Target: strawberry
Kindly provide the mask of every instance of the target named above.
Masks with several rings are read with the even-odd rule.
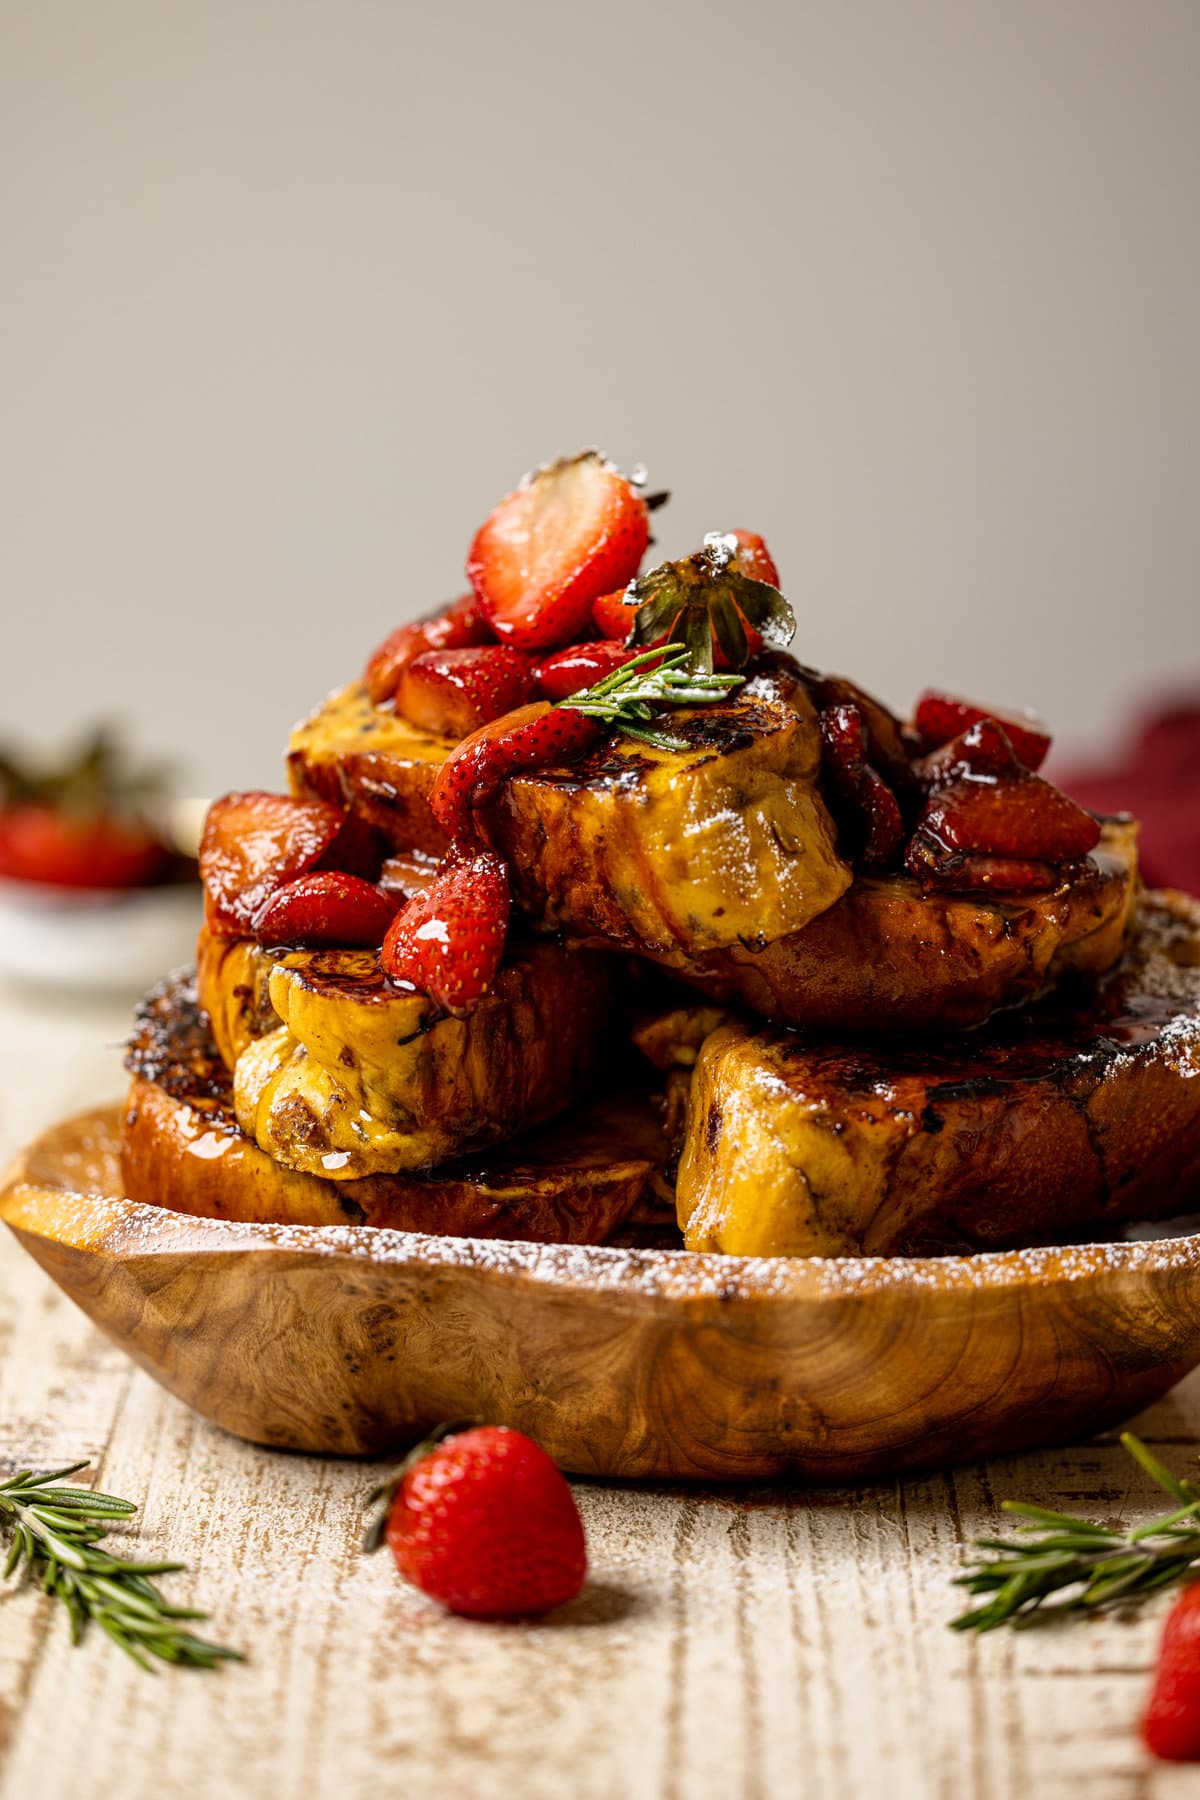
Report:
[[[969,727],[989,717],[997,721],[1004,731],[1018,759],[1027,768],[1036,772],[1044,760],[1052,741],[1050,735],[1032,713],[1012,715],[931,689],[921,693],[914,711],[913,726],[924,752],[933,750],[957,737]]]
[[[371,701],[377,706],[394,698],[400,678],[408,664],[423,653],[434,650],[467,648],[495,641],[473,591],[440,611],[399,627],[378,647],[367,663],[363,678]]]
[[[171,854],[160,838],[147,826],[134,819],[104,813],[77,817],[45,802],[31,801],[0,810],[0,877],[58,887],[105,889],[129,888],[151,884],[163,876]]]
[[[531,700],[534,689],[528,657],[506,646],[495,644],[479,647],[424,651],[405,666],[396,691],[396,710],[419,727],[438,735],[459,739]]]
[[[490,799],[507,776],[520,771],[569,762],[585,754],[605,735],[604,727],[580,711],[539,702],[485,726],[459,744],[441,768],[430,795],[430,807],[437,821],[452,841],[471,841],[476,835],[471,808]]]
[[[452,1612],[475,1618],[513,1618],[543,1613],[576,1597],[588,1572],[584,1528],[570,1488],[554,1462],[532,1439],[508,1427],[484,1426],[453,1430],[418,1447],[383,1491],[390,1498],[385,1516],[368,1537],[367,1548],[375,1548],[383,1535],[403,1577]]]
[[[389,895],[358,876],[332,871],[305,874],[275,891],[256,914],[253,934],[265,948],[285,945],[322,946],[380,946],[401,901],[399,895]]]
[[[1148,1750],[1157,1757],[1173,1761],[1200,1761],[1200,1583],[1185,1588],[1173,1605],[1165,1623],[1152,1692],[1142,1724],[1142,1738]]]
[[[727,534],[735,539],[737,547],[732,560],[732,566],[745,575],[779,589],[780,583],[778,569],[762,537],[756,534],[740,529]]]
[[[1039,776],[1023,771],[1019,777],[996,780],[958,779],[936,790],[925,805],[918,828],[949,850],[1060,863],[1084,857],[1097,843],[1101,830],[1096,820],[1066,795]]]
[[[936,766],[937,751],[921,766],[929,792],[905,857],[910,871],[924,881],[959,891],[973,891],[979,887],[1022,892],[1052,886],[1060,865],[1084,858],[1100,838],[1100,827],[1095,818],[1049,782],[1017,764],[1005,731],[992,719],[980,721],[951,746],[945,766]],[[936,763],[930,780],[928,764]]]
[[[200,872],[205,891],[205,917],[210,930],[221,936],[249,936],[259,910],[276,890],[314,868],[331,851],[343,829],[345,817],[340,808],[326,802],[301,800],[259,791],[233,792],[214,802],[208,811],[199,852]]]
[[[631,632],[637,608],[636,602],[627,601],[627,588],[621,588],[602,596],[594,602],[591,615],[593,625],[603,639],[625,641]]]
[[[541,695],[553,702],[562,701],[592,686],[632,659],[638,653],[614,642],[604,640],[570,647],[555,653],[535,665],[532,672],[534,686]]]
[[[649,513],[641,492],[596,452],[590,451],[539,469],[503,500],[477,532],[469,552],[466,571],[485,615],[497,636],[519,648],[548,648],[577,639],[589,623],[593,604],[601,596],[627,583],[636,573],[649,540]]]
[[[392,921],[382,946],[381,961],[385,973],[392,981],[425,993],[447,1011],[461,1018],[474,1009],[489,990],[503,954],[509,910],[508,873],[504,862],[489,851],[450,851],[429,886],[411,898]]]
[[[867,740],[862,714],[855,705],[841,704],[823,709],[819,716],[823,752],[822,766],[831,807],[850,846],[851,860],[867,869],[883,868],[898,856],[903,840],[903,822],[897,796],[867,759]]]
[[[913,765],[914,774],[919,784],[929,792],[965,778],[1019,779],[1023,771],[1007,732],[993,717],[983,717],[961,734],[933,751]]]

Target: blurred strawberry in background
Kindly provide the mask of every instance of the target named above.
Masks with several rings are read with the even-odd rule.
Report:
[[[191,842],[180,843],[181,805],[170,797],[167,772],[162,766],[134,764],[112,732],[102,726],[60,764],[41,766],[10,749],[0,751],[0,976],[21,984],[71,991],[138,992],[164,967],[187,959],[199,920],[199,886]]]
[[[0,878],[59,887],[101,889],[125,889],[156,884],[176,872],[177,859],[166,836],[166,780],[161,768],[133,769],[110,732],[100,727],[78,753],[56,768],[37,770],[11,752],[0,753]]]
[[[1147,715],[1116,759],[1108,763],[1076,766],[1053,774],[1057,783],[1087,808],[1100,813],[1131,811],[1141,819],[1140,855],[1144,879],[1149,886],[1177,886],[1192,892],[1200,891],[1200,694],[1181,698]]]

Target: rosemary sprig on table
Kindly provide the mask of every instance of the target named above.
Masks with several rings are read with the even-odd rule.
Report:
[[[607,723],[624,734],[663,749],[680,750],[687,747],[681,740],[649,728],[642,722],[652,719],[654,706],[701,706],[721,701],[745,680],[740,674],[693,673],[686,648],[681,647],[646,650],[585,691],[559,704]]]
[[[974,1546],[984,1553],[955,1580],[972,1594],[992,1596],[951,1622],[953,1629],[987,1631],[1007,1624],[1018,1628],[1135,1605],[1161,1589],[1189,1580],[1200,1561],[1200,1485],[1173,1476],[1135,1436],[1124,1433],[1121,1444],[1177,1504],[1171,1512],[1127,1533],[1022,1502],[1005,1501],[1002,1509],[1027,1521],[1017,1531],[1028,1535],[1022,1540],[977,1539]]]
[[[205,1613],[169,1604],[148,1577],[182,1570],[187,1565],[172,1561],[131,1561],[96,1548],[114,1521],[127,1519],[138,1510],[133,1502],[80,1487],[57,1485],[88,1466],[81,1463],[41,1474],[24,1469],[0,1484],[0,1533],[12,1538],[3,1572],[6,1578],[23,1569],[27,1577],[66,1604],[74,1643],[79,1642],[88,1623],[94,1622],[143,1669],[152,1670],[151,1658],[182,1666],[210,1668],[222,1660],[242,1660],[240,1653],[193,1636],[184,1623],[204,1619]]]

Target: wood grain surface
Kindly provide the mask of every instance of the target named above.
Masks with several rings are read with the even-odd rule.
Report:
[[[251,1663],[219,1673],[143,1675],[101,1640],[73,1652],[55,1609],[29,1591],[0,1590],[0,1794],[58,1796],[414,1795],[489,1800],[491,1796],[751,1800],[774,1795],[1008,1799],[1169,1800],[1197,1793],[1200,1775],[1150,1764],[1133,1736],[1164,1602],[1139,1620],[967,1642],[946,1631],[963,1541],[998,1527],[998,1500],[1008,1493],[1128,1522],[1149,1516],[1156,1495],[1112,1439],[869,1487],[810,1490],[787,1484],[732,1491],[576,1483],[589,1535],[594,1576],[577,1603],[546,1623],[502,1628],[452,1620],[397,1582],[386,1561],[357,1555],[360,1508],[374,1465],[257,1451],[203,1422],[126,1361],[7,1238],[0,1239],[0,1460],[48,1463],[93,1457],[104,1485],[145,1503],[144,1543],[192,1563],[171,1591],[211,1607],[213,1633],[248,1650]],[[0,1154],[5,1158],[51,1118],[118,1093],[123,1007],[57,1005],[0,995]],[[1200,1381],[1193,1376],[1142,1416],[1138,1428],[1180,1469],[1200,1451]]]

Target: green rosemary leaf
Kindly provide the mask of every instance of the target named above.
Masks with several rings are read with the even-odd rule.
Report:
[[[1137,1439],[1127,1434],[1121,1442],[1148,1475],[1180,1504],[1172,1512],[1127,1532],[1021,1502],[1004,1502],[1004,1510],[1021,1518],[1014,1541],[987,1537],[975,1541],[976,1560],[953,1579],[971,1595],[986,1598],[950,1623],[955,1630],[989,1631],[1006,1624],[1021,1628],[1142,1603],[1149,1595],[1200,1575],[1200,1487],[1171,1474]]]
[[[1184,1481],[1172,1475],[1141,1441],[1132,1434],[1126,1433],[1121,1436],[1121,1443],[1127,1451],[1151,1477],[1183,1506],[1200,1499],[1200,1493]]]
[[[27,1578],[66,1606],[73,1643],[79,1643],[89,1623],[95,1623],[142,1668],[152,1670],[155,1659],[185,1666],[211,1668],[220,1660],[242,1660],[238,1652],[205,1642],[186,1629],[186,1623],[205,1618],[202,1612],[169,1604],[149,1577],[180,1571],[186,1566],[176,1560],[128,1560],[97,1547],[114,1519],[125,1519],[138,1510],[132,1502],[79,1487],[63,1488],[54,1484],[86,1467],[81,1464],[40,1474],[24,1469],[0,1484],[0,1534],[11,1534],[3,1575],[7,1579],[23,1569]]]

